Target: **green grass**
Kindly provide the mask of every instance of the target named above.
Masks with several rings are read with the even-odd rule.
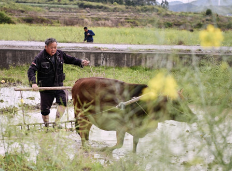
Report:
[[[183,42],[184,45],[200,45],[199,35],[199,31],[191,32],[185,30],[169,29],[145,28],[116,28],[98,27],[89,28],[95,32],[94,41],[95,43],[116,44],[143,44],[166,45],[178,45],[179,42]],[[48,37],[52,37],[56,38],[60,42],[83,42],[84,36],[84,32],[82,27],[66,26],[65,27],[59,26],[47,26],[29,25],[19,24],[15,25],[5,24],[0,24],[0,32],[5,33],[0,35],[0,40],[7,40],[36,41],[40,41],[44,42]],[[222,45],[225,46],[232,46],[232,41],[230,38],[232,34],[231,30],[223,33],[225,38]]]
[[[92,67],[88,66],[83,68],[81,68],[71,65],[65,65],[64,71],[66,75],[66,79],[64,82],[64,86],[73,86],[76,80],[80,78],[87,77],[102,77],[116,79],[130,83],[147,84],[150,79],[154,77],[157,73],[161,71],[168,72],[174,75],[174,76],[177,81],[179,89],[184,89],[184,94],[190,103],[201,105],[204,103],[211,106],[218,105],[224,100],[226,99],[228,103],[226,105],[227,107],[231,107],[232,101],[232,92],[230,91],[232,88],[232,71],[230,67],[228,67],[227,63],[223,62],[222,64],[207,64],[203,66],[199,67],[188,67],[182,66],[174,68],[168,71],[167,69],[158,69],[154,70],[141,67],[122,68],[112,67]],[[9,69],[0,70],[1,80],[6,80],[4,81],[10,83],[14,82],[29,86],[28,81],[27,74],[28,66],[26,65],[24,66],[12,67]]]
[[[4,9],[5,10],[9,10],[10,13],[11,13],[10,11],[15,10],[23,12],[27,12],[31,11],[36,12],[45,12],[45,10],[41,8],[29,6],[22,4],[21,4],[10,2],[6,3],[0,3],[0,8]]]

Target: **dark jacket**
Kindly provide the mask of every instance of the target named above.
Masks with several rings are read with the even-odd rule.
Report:
[[[40,86],[44,87],[63,86],[63,81],[65,78],[65,76],[63,72],[63,63],[70,64],[78,65],[78,66],[82,67],[82,63],[81,65],[82,60],[76,58],[65,54],[62,50],[57,50],[56,54],[54,55],[55,59],[55,64],[50,60],[51,56],[47,53],[45,49],[39,53],[35,58],[28,70],[28,75],[29,83],[32,84],[37,84]],[[36,71],[37,73],[37,83],[36,80]]]
[[[88,32],[84,32],[84,37],[85,35],[84,41],[88,40],[86,41],[88,42],[93,42],[93,36],[95,36],[94,32],[91,30],[86,31]],[[86,35],[89,33],[91,35]]]

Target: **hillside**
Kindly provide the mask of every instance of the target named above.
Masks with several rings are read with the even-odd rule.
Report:
[[[198,0],[191,2],[193,4],[199,6],[218,6],[219,0]],[[220,6],[227,6],[232,5],[232,1],[230,0],[220,0]]]
[[[169,5],[176,5],[183,4],[183,2],[179,1],[171,1],[170,3],[169,1]]]
[[[189,3],[181,3],[183,4],[169,5],[169,9],[170,11],[179,12],[199,12],[203,11],[203,8],[205,7],[200,7],[196,5]]]
[[[178,1],[174,1],[174,3],[170,3],[169,5],[169,9],[170,11],[179,12],[202,12],[207,10],[205,9],[210,9],[215,13],[226,16],[227,14],[231,14],[232,12],[232,1],[224,0],[220,0],[220,5],[218,4],[218,0],[198,0],[188,3],[178,3]]]
[[[227,17],[219,15],[207,16],[203,13],[174,12],[164,9],[159,6],[136,6],[136,7],[121,5],[113,5],[98,3],[93,3],[82,1],[76,1],[69,4],[57,3],[27,3],[24,1],[24,3],[0,2],[0,9],[16,23],[36,24],[51,25],[79,26],[104,27],[144,27],[169,28],[173,28],[189,30],[199,29],[206,26],[208,24],[215,24],[223,30],[232,29],[232,17]],[[196,7],[192,4],[188,8],[194,8]],[[186,4],[180,3],[183,9]],[[178,1],[174,3],[178,4]]]

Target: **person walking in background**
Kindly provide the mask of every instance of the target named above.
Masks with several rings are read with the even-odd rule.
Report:
[[[62,51],[57,49],[57,43],[56,39],[52,38],[48,38],[45,42],[45,49],[40,52],[35,58],[31,64],[28,70],[28,76],[29,82],[32,86],[33,90],[38,90],[38,85],[42,87],[52,87],[63,86],[63,82],[65,78],[65,74],[63,72],[63,63],[76,65],[80,67],[87,66],[90,61],[78,59],[74,57],[67,55]],[[47,128],[49,125],[49,117],[50,109],[52,105],[54,98],[56,98],[56,102],[58,105],[55,123],[59,123],[60,119],[64,113],[67,105],[66,95],[64,90],[48,90],[44,91],[40,91],[41,105],[41,110],[42,118]],[[37,82],[36,79],[36,71],[37,73]]]
[[[84,35],[84,43],[85,41],[89,42],[93,42],[93,36],[95,36],[95,34],[92,30],[88,30],[88,28],[86,27],[84,27],[84,32],[85,30]]]

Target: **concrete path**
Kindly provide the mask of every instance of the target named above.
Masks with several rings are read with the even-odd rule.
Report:
[[[176,50],[194,52],[202,52],[209,53],[216,50],[219,51],[232,51],[232,47],[227,47],[213,48],[215,49],[210,48],[206,49],[201,47],[202,46],[194,46],[174,45],[140,45],[120,44],[106,44],[86,43],[58,43],[58,48],[64,49],[75,50],[92,50],[113,51],[166,51],[164,52]],[[44,42],[24,41],[0,41],[0,48],[17,48],[42,49],[44,48]]]

